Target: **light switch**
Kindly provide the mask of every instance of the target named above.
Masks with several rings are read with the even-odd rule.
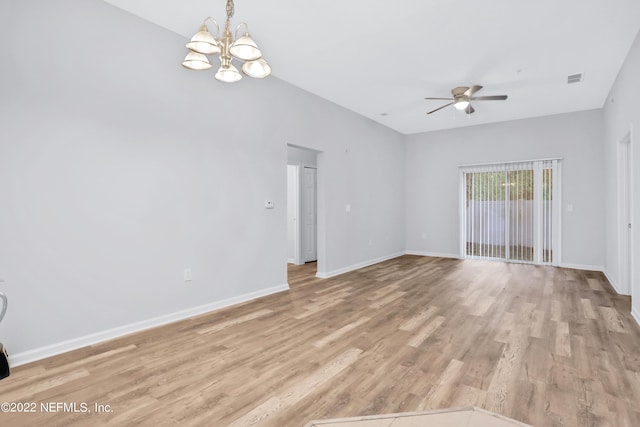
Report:
[[[568,204],[567,207],[567,211],[569,212],[573,212],[573,204]]]
[[[351,212],[351,208],[350,204],[348,204],[345,206],[345,210],[347,213]]]

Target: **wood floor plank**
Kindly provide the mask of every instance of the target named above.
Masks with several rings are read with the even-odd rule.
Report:
[[[309,376],[305,378],[293,387],[280,395],[274,396],[268,399],[247,413],[230,424],[229,427],[246,427],[256,425],[260,425],[266,422],[270,416],[284,408],[291,406],[299,401],[336,375],[356,361],[362,352],[360,349],[350,349],[345,352]]]
[[[446,319],[442,316],[437,316],[427,324],[418,331],[411,339],[407,344],[408,345],[415,348],[419,347]]]
[[[515,314],[507,312],[503,314],[500,324],[499,324],[495,335],[493,340],[503,343],[507,343],[515,326]]]
[[[590,300],[586,298],[581,298],[581,304],[583,312],[584,317],[588,319],[597,320],[598,318]]]
[[[454,393],[452,396],[450,403],[451,407],[463,407],[474,406],[478,407],[482,405],[486,398],[486,391],[472,387],[464,384],[454,388]]]
[[[203,328],[196,332],[200,334],[205,334],[214,333],[222,330],[228,327],[237,325],[250,320],[256,319],[263,316],[273,313],[273,311],[269,309],[263,309],[255,312],[246,314],[246,315],[231,319],[227,321],[214,325]]]
[[[426,320],[433,316],[439,309],[438,307],[430,306],[427,309],[423,310],[418,314],[412,317],[406,321],[401,324],[398,329],[405,331],[412,331]]]
[[[626,333],[627,331],[625,325],[616,309],[612,307],[608,307],[600,306],[599,309],[601,313],[604,320],[606,326],[608,330],[617,332]]]
[[[550,320],[557,322],[558,322],[562,320],[562,305],[560,301],[554,298],[551,302],[551,315]]]
[[[417,410],[419,411],[429,409],[440,408],[445,396],[451,392],[451,386],[458,381],[462,375],[462,371],[464,363],[453,358],[447,367],[429,392],[418,405]]]
[[[570,339],[569,324],[566,322],[556,322],[556,327],[555,344],[554,353],[558,355],[567,357],[571,357],[571,348]]]
[[[355,329],[369,321],[371,319],[368,317],[361,317],[355,321],[348,324],[328,335],[314,342],[313,345],[318,348],[321,348],[330,343],[342,337],[349,332],[354,329]]]
[[[602,273],[533,265],[412,256],[407,255],[328,279],[316,278],[314,263],[289,267],[290,290],[60,355],[13,369],[11,376],[0,381],[0,402],[85,402],[111,405],[112,412],[83,414],[65,412],[28,414],[0,413],[1,426],[101,426],[258,425],[262,427],[303,426],[308,420],[415,411],[422,407],[477,406],[537,426],[640,426],[640,328],[630,316],[630,298],[616,294]]]
[[[531,327],[530,336],[536,338],[543,338],[544,334],[543,329],[545,324],[545,320],[544,311],[540,310],[535,310],[533,316]]]
[[[394,301],[399,298],[403,297],[406,293],[403,291],[398,291],[390,294],[380,299],[369,305],[370,308],[374,309],[378,309]]]
[[[520,329],[514,330],[511,338],[505,347],[501,357],[498,361],[495,372],[488,389],[485,404],[486,409],[498,413],[503,413],[509,408],[514,396],[509,391],[517,380],[517,375],[522,363],[524,353],[528,345],[528,331]]]
[[[313,303],[307,304],[304,308],[303,312],[293,317],[299,320],[315,315],[319,312],[326,309],[340,304],[344,302],[344,300],[341,296],[343,295],[339,295],[336,297],[323,299]]]
[[[595,291],[602,291],[604,290],[602,285],[601,284],[600,280],[592,278],[587,278],[587,282],[590,288]]]
[[[492,307],[496,300],[496,298],[491,296],[483,296],[471,310],[470,313],[473,316],[482,316]]]

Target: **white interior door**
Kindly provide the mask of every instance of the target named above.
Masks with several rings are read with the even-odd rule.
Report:
[[[299,226],[298,222],[299,208],[299,170],[298,166],[288,165],[287,168],[287,260],[289,263],[300,264],[302,263],[300,254],[299,245],[300,240],[299,235]]]
[[[317,261],[317,204],[316,187],[317,171],[315,168],[303,167],[303,182],[302,197],[303,203],[302,207],[303,229],[303,237],[302,241],[304,250],[303,254],[305,262]]]

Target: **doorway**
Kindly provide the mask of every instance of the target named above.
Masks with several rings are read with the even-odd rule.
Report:
[[[301,265],[307,263],[315,263],[318,259],[318,183],[317,152],[313,150],[289,145],[288,150],[287,173],[287,260],[288,264]]]
[[[631,146],[631,134],[629,133],[622,139],[618,145],[618,194],[619,228],[619,269],[620,291],[624,294],[632,294],[632,275],[633,261],[631,220],[632,216],[632,179]]]

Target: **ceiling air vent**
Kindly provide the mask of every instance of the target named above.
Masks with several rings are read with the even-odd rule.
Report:
[[[583,78],[583,74],[581,73],[576,73],[578,74],[573,74],[568,76],[567,79],[567,83],[569,84],[581,82]]]

